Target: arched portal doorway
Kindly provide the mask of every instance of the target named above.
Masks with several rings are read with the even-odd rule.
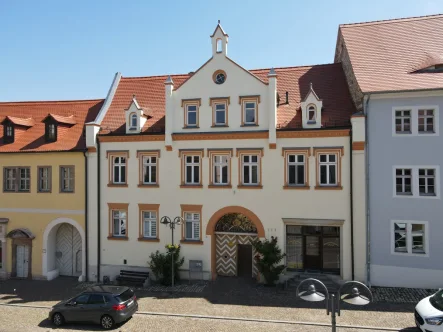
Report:
[[[265,236],[263,225],[257,216],[249,210],[238,206],[234,206],[224,208],[216,212],[209,221],[207,227],[206,234],[211,236],[211,243],[212,247],[211,254],[211,266],[212,278],[215,279],[217,275],[230,276],[257,277],[257,270],[254,258],[255,252],[251,244],[254,239],[261,238]]]
[[[59,218],[54,220],[46,227],[43,238],[43,273],[49,281],[59,276],[74,276],[79,277],[79,280],[85,280],[85,237],[83,228],[74,220],[67,218]]]

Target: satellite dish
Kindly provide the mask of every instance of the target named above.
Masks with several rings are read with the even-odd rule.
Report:
[[[309,285],[309,286],[307,291],[304,291],[299,293],[299,297],[304,300],[312,302],[317,302],[325,300],[326,296],[323,294],[319,292],[317,292],[314,284]]]
[[[341,298],[343,301],[349,304],[354,305],[366,305],[370,303],[370,302],[369,298],[364,296],[360,294],[359,289],[355,287],[350,291],[353,293],[349,294],[344,294]]]

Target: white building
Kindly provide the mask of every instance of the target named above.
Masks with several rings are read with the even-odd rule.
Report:
[[[249,70],[242,67],[227,56],[228,37],[219,24],[212,35],[212,57],[195,72],[183,75],[144,77],[123,77],[117,72],[104,105],[95,121],[87,125],[88,165],[89,178],[88,207],[89,278],[115,277],[121,269],[148,270],[149,254],[158,250],[165,252],[165,245],[171,243],[171,230],[158,222],[162,216],[183,217],[186,223],[175,231],[176,243],[180,241],[185,262],[183,268],[186,272],[190,260],[202,260],[206,279],[220,275],[256,275],[250,239],[278,237],[279,244],[287,254],[286,262],[288,269],[333,272],[345,279],[364,279],[365,235],[364,117],[352,116],[355,111],[341,64]]]

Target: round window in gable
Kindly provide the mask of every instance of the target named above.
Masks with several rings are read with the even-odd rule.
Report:
[[[226,73],[222,70],[217,70],[213,75],[213,81],[217,84],[223,84],[226,80]]]

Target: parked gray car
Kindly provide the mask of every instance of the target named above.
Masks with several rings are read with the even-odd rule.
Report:
[[[116,324],[121,323],[129,319],[138,309],[137,299],[133,290],[127,287],[119,286],[94,286],[66,301],[63,301],[55,305],[50,312],[49,318],[57,327],[66,322],[94,323],[99,324],[105,329],[112,329]]]

